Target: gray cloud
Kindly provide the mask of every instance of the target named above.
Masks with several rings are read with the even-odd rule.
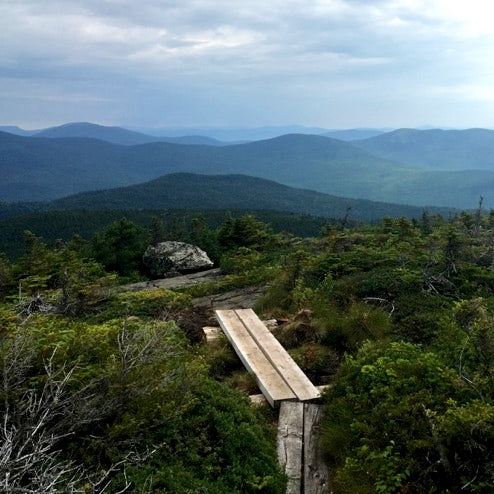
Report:
[[[488,22],[490,5],[483,0],[471,0],[467,6],[458,0],[365,0],[251,0],[247,2],[224,0],[32,0],[3,0],[0,32],[0,121],[28,126],[47,125],[83,119],[119,124],[172,125],[179,121],[181,125],[257,125],[295,122],[336,127],[359,125],[418,125],[425,122],[454,126],[489,125],[487,108],[494,109],[494,94],[487,89],[494,84],[494,33]],[[449,110],[449,104],[462,109],[462,115]],[[485,104],[482,113],[472,100]]]

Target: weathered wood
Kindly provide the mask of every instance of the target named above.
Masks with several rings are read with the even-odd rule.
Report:
[[[257,406],[262,407],[267,406],[270,404],[269,403],[264,395],[265,394],[257,394],[255,395],[249,395],[249,397],[251,404]]]
[[[303,426],[304,406],[302,402],[282,402],[280,405],[277,440],[277,450],[279,465],[282,470],[288,477],[286,494],[300,494],[302,486]]]
[[[208,342],[216,340],[222,331],[220,327],[216,326],[206,326],[202,328],[205,335],[207,343]],[[276,328],[277,328],[278,324],[276,319],[270,319],[268,320],[262,320],[263,323],[269,331],[271,331]]]
[[[320,393],[284,348],[265,326],[252,309],[239,309],[234,311],[243,323],[247,330],[272,364],[284,379],[300,401],[305,401],[320,398]]]
[[[304,476],[304,493],[317,494],[327,494],[329,491],[329,472],[327,466],[321,457],[317,442],[319,435],[321,420],[321,406],[317,404],[307,404],[304,404],[304,437],[303,441],[304,447],[304,456],[303,460]]]
[[[221,328],[217,327],[207,326],[202,328],[206,338],[206,341],[209,342],[216,340],[220,336],[221,332]]]
[[[285,400],[292,400],[296,398],[294,393],[253,339],[244,324],[237,315],[236,311],[226,310],[216,310],[216,315],[222,329],[231,343],[242,362],[247,369],[255,378],[259,387],[273,408],[278,406],[279,402]]]
[[[264,320],[262,321],[263,323],[269,331],[272,331],[278,328],[278,323],[277,319],[270,319],[268,320]]]
[[[254,395],[249,395],[249,397],[252,403],[259,406],[263,405],[267,405],[269,404],[264,395],[262,394],[258,394]],[[321,393],[327,389],[328,389],[332,386],[327,384],[325,385],[321,385],[315,386],[317,390]]]

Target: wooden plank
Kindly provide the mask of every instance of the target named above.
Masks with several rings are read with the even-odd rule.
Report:
[[[272,364],[278,371],[293,391],[300,401],[305,401],[320,398],[321,394],[275,337],[269,332],[265,326],[252,309],[238,309],[235,312],[242,321],[252,337]]]
[[[263,405],[268,405],[268,403],[264,395],[262,394],[257,394],[255,395],[249,395],[249,397],[252,403],[256,405],[262,406]],[[317,390],[321,393],[331,387],[332,386],[327,384],[325,385],[321,385],[315,386]]]
[[[259,387],[272,407],[277,407],[280,401],[296,399],[296,396],[271,363],[249,333],[243,323],[235,312],[230,310],[216,310],[215,313],[222,329],[231,343],[242,362],[247,369],[255,378]]]
[[[281,469],[286,475],[288,479],[287,484],[286,494],[300,494],[302,486],[303,432],[303,426],[304,404],[301,402],[282,402],[280,406],[277,440],[277,447],[278,461]]]
[[[215,341],[218,338],[222,331],[220,327],[214,326],[206,326],[202,328],[204,335],[205,333],[206,341],[207,342]],[[270,319],[268,320],[263,320],[262,322],[270,332],[271,331],[279,326],[276,319]]]
[[[329,470],[322,458],[317,443],[321,422],[321,406],[317,404],[310,404],[306,403],[304,406],[304,456],[303,460],[304,472],[304,493],[317,494],[327,494],[329,491]]]
[[[206,340],[209,344],[209,342],[217,340],[221,333],[221,328],[217,327],[216,327],[207,326],[202,328],[204,334],[205,334]]]

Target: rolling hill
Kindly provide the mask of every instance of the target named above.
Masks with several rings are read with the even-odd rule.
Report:
[[[289,135],[263,141],[223,147],[172,144],[159,142],[133,146],[118,145],[94,139],[78,138],[51,139],[18,136],[0,132],[0,169],[3,179],[0,185],[0,201],[47,200],[78,192],[133,184],[149,180],[168,173],[183,172],[210,174],[242,173],[282,182],[288,185],[305,187],[341,195],[353,191],[353,197],[365,197],[366,182],[378,185],[382,176],[390,175],[402,167],[373,156],[344,142],[319,136],[303,135]]]
[[[398,161],[408,165],[437,170],[487,170],[494,171],[494,130],[480,129],[454,130],[442,130],[436,129],[428,130],[401,129],[383,134],[362,140],[352,141],[353,144],[375,155],[386,159]]]
[[[120,188],[82,193],[53,201],[48,205],[52,209],[184,209],[241,209],[285,211],[338,219],[343,217],[350,206],[350,218],[354,220],[376,220],[386,216],[420,217],[424,209],[418,207],[342,198],[308,190],[292,188],[272,181],[243,175],[222,175],[218,176],[178,173],[164,176],[146,183]],[[451,211],[434,207],[433,212],[447,214]]]
[[[31,136],[40,131],[36,130],[26,130],[21,128],[17,126],[10,125],[6,125],[4,126],[0,126],[0,132],[7,132],[16,135],[27,136]]]
[[[229,211],[236,215],[248,212],[254,213],[258,218],[271,224],[276,231],[285,230],[300,236],[316,235],[325,224],[348,218],[350,222],[378,220],[385,216],[396,216],[420,217],[424,209],[417,207],[341,198],[307,190],[291,188],[268,180],[240,175],[209,176],[181,173],[167,175],[146,183],[126,187],[93,192],[85,192],[46,203],[24,203],[0,204],[0,251],[14,257],[22,255],[23,231],[29,230],[50,242],[60,239],[68,240],[76,233],[85,238],[90,238],[109,223],[125,217],[147,227],[157,215],[169,225],[199,216],[205,217],[210,225],[216,226],[222,222]],[[448,216],[456,211],[441,208],[430,208],[429,212]]]
[[[480,195],[484,196],[485,207],[494,207],[494,172],[486,170],[474,171],[433,171],[405,165],[375,156],[351,143],[320,136],[295,134],[243,144],[224,146],[183,145],[159,142],[132,146],[117,145],[95,139],[79,138],[50,139],[18,136],[0,132],[0,201],[26,201],[49,200],[84,191],[119,187],[148,181],[166,174],[182,172],[212,175],[225,174],[243,174],[272,180],[289,186],[309,189],[338,196],[421,206],[435,205],[462,208],[475,208]]]

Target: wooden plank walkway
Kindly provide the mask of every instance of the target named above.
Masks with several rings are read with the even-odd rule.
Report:
[[[303,482],[303,434],[304,404],[301,402],[283,402],[280,406],[280,410],[278,423],[277,450],[278,461],[281,469],[287,477],[287,481],[286,494],[300,494]]]
[[[278,424],[277,449],[279,465],[287,477],[287,483],[286,494],[327,494],[329,490],[329,470],[322,460],[317,445],[317,439],[319,431],[321,415],[320,405],[311,403],[295,402],[283,402],[280,406],[280,412]]]
[[[307,401],[319,398],[320,393],[282,346],[261,321],[252,309],[239,309],[235,310],[216,310],[215,315],[221,327],[248,371],[255,377],[259,387],[272,407],[277,407],[281,401]]]
[[[327,494],[330,489],[329,469],[323,459],[318,442],[322,416],[321,413],[321,405],[313,403],[304,403],[303,448],[303,471],[304,487],[303,492],[306,494]]]
[[[320,457],[317,446],[317,438],[320,424],[321,406],[310,401],[321,397],[320,392],[311,382],[269,330],[251,309],[237,309],[235,310],[216,310],[215,315],[222,329],[247,369],[255,378],[265,398],[273,407],[280,406],[278,426],[277,447],[278,460],[281,468],[287,476],[287,485],[286,494],[327,494],[329,490],[329,470]]]

